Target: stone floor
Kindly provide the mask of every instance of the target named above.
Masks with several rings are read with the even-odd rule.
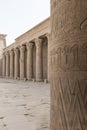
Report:
[[[49,130],[49,121],[50,113],[49,115],[50,107],[50,89],[49,84],[41,83],[35,83],[26,81],[18,81],[14,80],[0,79],[0,130]]]

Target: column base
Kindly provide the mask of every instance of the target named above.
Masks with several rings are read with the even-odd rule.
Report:
[[[36,79],[33,78],[32,81],[35,82],[36,82]]]
[[[10,76],[10,79],[14,79],[14,77],[12,76]]]
[[[9,79],[9,76],[6,76],[6,79]]]
[[[20,77],[17,77],[17,80],[20,80]]]
[[[48,80],[46,79],[44,79],[44,83],[48,83]]]
[[[17,80],[17,77],[14,77],[14,80]]]
[[[20,80],[22,80],[26,81],[27,80],[24,76],[24,78],[20,78]]]
[[[20,80],[24,80],[24,77],[20,77]]]
[[[43,82],[43,79],[36,79],[36,82]]]
[[[25,81],[28,79],[24,78],[24,82]]]
[[[29,77],[28,81],[32,81],[34,79],[30,78]]]

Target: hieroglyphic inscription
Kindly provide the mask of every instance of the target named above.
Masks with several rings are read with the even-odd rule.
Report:
[[[74,71],[75,70],[80,70],[82,71],[87,70],[87,43],[82,44],[84,45],[80,45],[76,44],[72,46],[70,45],[61,46],[58,48],[54,49],[50,52],[51,58],[51,62],[52,66],[55,65],[54,69],[55,68],[56,70],[56,67],[59,67],[59,69],[64,70],[69,70],[69,69]]]

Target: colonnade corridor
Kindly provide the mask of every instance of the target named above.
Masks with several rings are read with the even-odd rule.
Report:
[[[41,83],[34,83],[30,81],[15,80],[9,79],[0,79],[0,130],[50,130],[50,125],[49,127],[50,121],[50,86],[49,84]]]
[[[48,70],[48,40],[46,36],[43,36],[39,38],[36,38],[30,41],[25,43],[20,46],[13,48],[10,50],[6,50],[3,54],[2,70],[2,74],[3,78],[17,79],[24,80],[34,81],[41,82],[45,80],[49,81],[48,76],[49,78],[48,73],[49,73]]]

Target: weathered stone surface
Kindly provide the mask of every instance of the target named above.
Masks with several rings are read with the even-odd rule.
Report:
[[[42,81],[42,39],[35,39],[36,49],[36,81]]]
[[[19,76],[20,69],[19,64],[19,59],[20,61],[19,56],[19,49],[17,48],[15,49],[14,50],[15,56],[14,61],[15,59],[14,64],[15,70],[14,74],[15,72],[15,76],[14,76],[16,80]]]
[[[14,54],[13,50],[11,51],[10,52],[10,78],[13,78],[14,76]]]
[[[2,76],[5,77],[6,75],[6,57],[4,53],[3,54],[3,58],[2,56],[3,61],[2,66]]]
[[[61,0],[51,0],[51,42],[50,46],[51,66],[51,116],[51,130],[87,130],[87,59],[87,31],[86,27],[87,23],[87,0],[65,0],[67,1]]]
[[[24,71],[25,66],[24,62],[25,64],[25,58],[24,54],[25,50],[25,46],[21,46],[20,49],[20,79],[24,79],[25,77],[25,71],[24,73],[25,69]]]
[[[32,51],[33,47],[33,43],[28,43],[27,46],[27,78],[28,80],[32,80],[33,76],[33,49]]]
[[[8,78],[10,75],[10,57],[9,52],[6,52],[6,77]]]
[[[47,69],[47,78],[49,82],[50,80],[50,70],[51,72],[50,67],[50,49],[49,51],[50,47],[50,41],[51,43],[50,38],[50,32],[49,34],[47,33],[46,35],[48,44],[47,49],[47,54],[48,52],[47,59],[48,64]]]

